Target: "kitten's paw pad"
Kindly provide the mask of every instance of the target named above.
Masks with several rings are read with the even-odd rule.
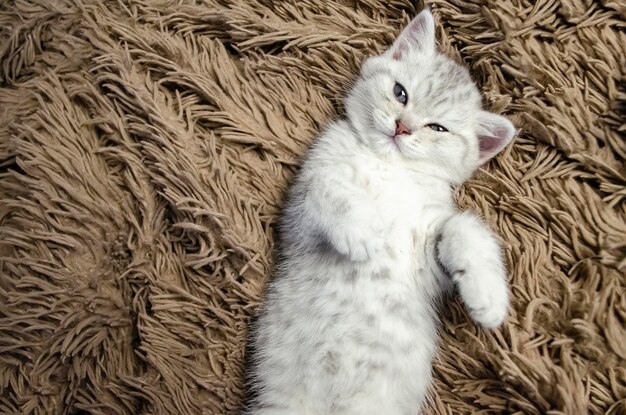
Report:
[[[467,308],[472,319],[487,328],[496,328],[504,321],[507,315],[509,303],[508,288],[503,273],[484,272],[480,273],[456,272],[453,277],[459,289],[459,292]]]

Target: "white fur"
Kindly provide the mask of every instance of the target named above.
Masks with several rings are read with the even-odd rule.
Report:
[[[283,217],[278,271],[268,289],[265,307],[252,331],[252,364],[249,384],[254,395],[244,413],[259,415],[374,415],[415,414],[419,409],[431,380],[431,361],[437,347],[437,305],[442,294],[455,285],[474,319],[487,327],[495,327],[504,320],[508,304],[506,277],[498,244],[486,226],[472,215],[454,211],[451,187],[462,183],[486,159],[512,139],[514,128],[505,118],[481,111],[479,95],[466,70],[439,54],[434,46],[434,25],[431,14],[425,10],[412,22],[386,54],[365,61],[360,78],[346,100],[348,120],[332,123],[312,148],[293,187]],[[395,82],[401,82],[408,91],[409,101],[404,107],[392,93]],[[413,133],[392,139],[397,118],[410,127]],[[428,127],[430,122],[444,125],[450,132],[437,132]],[[479,143],[486,135],[490,141],[484,150]]]

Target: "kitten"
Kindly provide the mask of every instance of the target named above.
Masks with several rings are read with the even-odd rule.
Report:
[[[474,215],[454,210],[452,188],[461,184],[475,169],[505,147],[515,135],[514,127],[506,118],[481,110],[479,93],[467,70],[436,51],[434,19],[427,9],[417,16],[384,54],[365,60],[360,77],[346,99],[347,120],[331,123],[313,146],[290,193],[281,223],[282,245],[276,278],[269,285],[265,307],[252,331],[251,404],[243,413],[259,415],[376,415],[415,414],[419,409],[431,380],[431,362],[437,346],[437,305],[442,294],[456,287],[474,320],[489,328],[497,327],[505,318],[509,302],[506,278],[499,245],[489,229]]]

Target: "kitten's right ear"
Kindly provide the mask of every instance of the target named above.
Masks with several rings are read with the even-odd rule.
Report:
[[[412,50],[418,50],[424,52],[433,52],[435,49],[435,28],[434,19],[429,9],[426,8],[416,16],[403,31],[392,45],[388,52],[394,60],[399,60],[408,52]]]
[[[477,115],[477,135],[479,143],[479,163],[482,164],[489,160],[502,150],[513,138],[516,134],[516,130],[512,123],[506,118],[497,114],[480,110]]]

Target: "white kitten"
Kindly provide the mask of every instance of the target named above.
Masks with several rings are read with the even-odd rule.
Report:
[[[504,320],[508,305],[508,289],[499,247],[493,235],[477,217],[454,211],[451,188],[467,179],[477,167],[500,151],[514,137],[514,126],[503,117],[480,110],[480,97],[466,70],[436,51],[433,17],[427,9],[418,15],[385,54],[365,60],[360,77],[346,101],[348,120],[332,123],[312,147],[291,192],[282,220],[282,245],[276,277],[269,286],[264,310],[252,330],[251,403],[244,413],[259,415],[366,415],[415,414],[419,409],[431,379],[431,361],[437,345],[437,302],[444,292],[455,285],[474,319],[486,327],[495,327]]]

